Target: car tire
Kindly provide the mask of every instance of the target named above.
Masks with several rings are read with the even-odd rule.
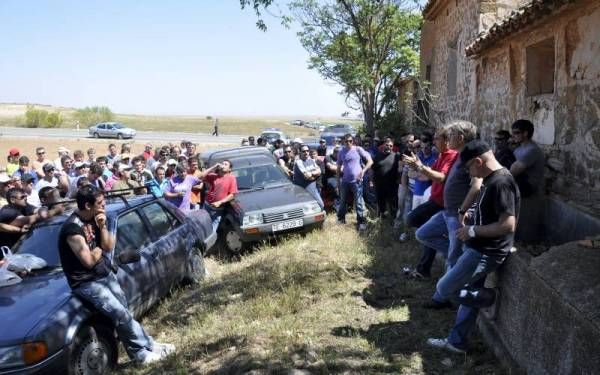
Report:
[[[99,133],[98,132],[94,132],[93,135],[93,137],[97,139],[98,137],[99,139]]]
[[[239,256],[247,246],[241,240],[240,236],[235,229],[231,224],[227,223],[223,228],[221,238],[223,248],[232,256]]]
[[[117,342],[111,329],[101,326],[95,326],[86,325],[80,329],[69,347],[68,354],[68,375],[101,374],[112,372],[116,367],[118,355],[118,349]]]
[[[192,284],[196,284],[203,280],[206,275],[206,272],[203,254],[198,247],[194,247],[191,252],[186,268],[186,274],[184,278],[184,283]]]
[[[117,139],[121,140],[122,138],[123,140],[123,135],[120,133],[117,134]]]

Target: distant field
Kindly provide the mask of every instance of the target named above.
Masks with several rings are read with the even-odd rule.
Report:
[[[201,133],[212,133],[215,119],[209,119],[205,116],[154,116],[127,114],[117,114],[115,120],[121,122],[138,130]],[[318,131],[308,128],[289,125],[290,121],[297,118],[262,117],[240,117],[227,116],[219,118],[219,131],[224,134],[242,134],[255,135],[260,133],[263,128],[272,127],[279,128],[291,137],[316,136]],[[26,108],[25,104],[0,104],[0,126],[22,126]],[[64,119],[63,128],[75,128],[75,123],[73,119],[74,108],[35,105],[36,108],[44,109],[50,112],[60,111]],[[329,124],[342,122],[359,126],[362,122],[353,120],[329,118],[319,118],[320,123]],[[314,121],[314,118],[298,118],[307,121]]]

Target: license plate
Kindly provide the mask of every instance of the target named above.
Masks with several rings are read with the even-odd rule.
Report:
[[[294,219],[296,220],[291,220],[278,223],[272,225],[272,228],[273,232],[285,230],[295,228],[302,227],[303,225],[303,219]]]

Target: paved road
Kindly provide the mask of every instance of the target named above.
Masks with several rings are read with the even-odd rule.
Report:
[[[215,137],[208,134],[173,132],[138,131],[135,138],[136,141],[148,142],[179,142],[184,139],[199,143],[227,143],[238,144],[244,136],[240,135],[222,135]],[[65,138],[69,139],[86,138],[91,138],[88,133],[87,129],[78,131],[71,129],[20,128],[6,127],[0,127],[0,135],[10,137],[27,137],[32,138],[36,137],[45,138]]]

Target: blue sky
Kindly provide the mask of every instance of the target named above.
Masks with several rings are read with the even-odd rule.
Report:
[[[251,9],[241,11],[238,0],[156,0],[134,1],[59,0],[49,1],[0,0],[0,35],[3,35],[0,52],[0,102],[29,102],[76,107],[106,105],[118,113],[202,115],[305,115],[338,116],[347,109],[337,86],[324,82],[317,72],[306,69],[307,55],[293,31],[284,29],[277,21],[267,16],[268,32],[261,32],[255,27],[256,17]]]

